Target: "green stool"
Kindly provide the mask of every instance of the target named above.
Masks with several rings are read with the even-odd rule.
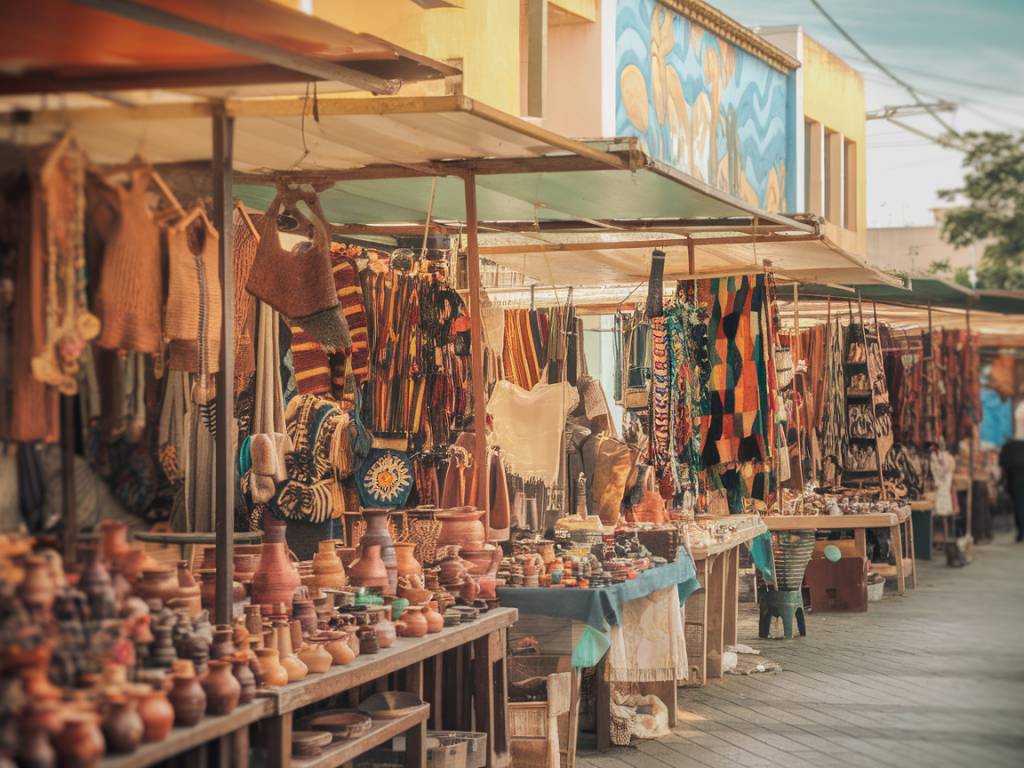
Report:
[[[801,590],[774,590],[760,589],[759,594],[759,638],[768,639],[772,619],[778,616],[782,620],[785,639],[793,639],[793,621],[795,616],[800,636],[806,636],[805,616]]]

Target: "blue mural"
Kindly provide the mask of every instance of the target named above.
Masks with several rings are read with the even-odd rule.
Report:
[[[718,189],[769,211],[792,210],[795,195],[787,178],[787,163],[795,150],[789,103],[793,79],[654,0],[618,0],[616,22],[616,135],[639,137],[646,152],[652,157],[668,163]]]

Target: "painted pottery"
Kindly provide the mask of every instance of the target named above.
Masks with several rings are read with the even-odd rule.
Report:
[[[167,737],[173,726],[175,718],[175,711],[169,700],[166,692],[162,689],[148,691],[140,695],[138,701],[138,711],[144,725],[143,740],[148,743],[161,741]]]
[[[56,587],[49,563],[43,557],[30,557],[25,559],[23,580],[18,589],[18,595],[28,608],[40,616],[48,616],[56,598]]]
[[[280,664],[286,670],[288,677],[288,682],[294,682],[305,678],[308,673],[308,669],[305,665],[293,652],[290,627],[286,621],[274,621],[274,628]]]
[[[274,648],[263,647],[256,650],[264,687],[279,687],[285,685],[289,682],[287,670],[280,663],[278,650]]]
[[[422,575],[422,566],[415,557],[416,542],[398,542],[393,545],[395,549],[397,562],[398,576]]]
[[[401,617],[396,624],[399,635],[403,637],[416,638],[425,636],[428,631],[428,623],[423,611],[423,606],[408,606],[403,612]]]
[[[298,656],[307,667],[310,673],[322,673],[327,671],[333,663],[333,658],[330,653],[326,650],[324,641],[312,640],[304,646]]]
[[[482,547],[486,540],[486,530],[482,519],[486,511],[467,506],[463,506],[437,513],[435,518],[443,524],[437,542],[437,546],[443,546],[456,544],[468,547]]]
[[[385,564],[387,577],[386,594],[395,594],[398,574],[397,557],[393,540],[388,527],[389,515],[389,510],[383,509],[362,509],[361,514],[366,523],[366,529],[360,540],[360,548],[365,553],[368,547],[374,545],[380,545],[379,555]]]
[[[337,552],[338,540],[329,539],[318,542],[318,550],[313,556],[312,568],[318,588],[339,588],[348,584],[344,566]]]
[[[459,554],[467,564],[467,570],[473,575],[496,574],[502,558],[501,548],[491,545],[480,548],[463,548]]]
[[[132,698],[122,695],[118,695],[108,698],[102,723],[102,729],[107,749],[111,752],[124,754],[132,752],[139,746],[143,739],[145,727],[137,708],[137,702]]]
[[[208,673],[201,683],[207,699],[207,712],[212,715],[228,715],[238,706],[241,696],[241,685],[232,672],[232,661],[225,659],[213,659],[208,664]]]
[[[174,710],[174,725],[179,726],[191,726],[197,724],[206,712],[207,698],[204,690],[196,676],[194,666],[191,661],[178,659],[174,665],[175,673],[172,677],[172,682],[168,698]]]
[[[159,600],[165,602],[177,596],[179,587],[177,567],[168,565],[159,565],[142,569],[139,580],[135,587],[136,594],[148,601],[153,600]]]
[[[300,584],[299,574],[289,558],[285,537],[286,524],[276,520],[270,515],[264,515],[264,536],[259,565],[253,577],[251,594],[253,603],[264,605],[283,602],[290,612],[295,590]]]
[[[230,659],[232,674],[238,682],[240,687],[240,694],[239,703],[244,704],[253,700],[257,687],[257,683],[254,673],[250,667],[250,661],[247,655],[240,652]]]
[[[90,768],[98,764],[106,748],[105,741],[97,717],[92,713],[72,711],[64,715],[63,728],[53,742],[61,768]]]
[[[361,543],[359,559],[352,563],[348,570],[349,579],[354,586],[387,588],[389,584],[387,567],[381,556],[381,545]]]
[[[443,629],[444,623],[443,616],[437,610],[438,607],[436,601],[431,601],[423,608],[423,615],[427,623],[427,629],[428,633],[435,633],[439,632]]]

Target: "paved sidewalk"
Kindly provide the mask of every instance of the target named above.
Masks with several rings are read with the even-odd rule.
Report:
[[[975,561],[964,569],[949,569],[939,560],[919,564],[919,588],[901,597],[889,592],[865,614],[813,614],[808,616],[808,636],[790,641],[757,641],[755,616],[748,606],[741,606],[740,642],[748,643],[782,665],[783,672],[745,677],[728,675],[723,682],[680,692],[680,724],[669,738],[603,753],[580,753],[579,768],[651,768],[776,766],[890,766],[901,768],[913,766],[1024,766],[1024,545],[1014,545],[1010,537],[1001,537],[993,544],[977,547]]]

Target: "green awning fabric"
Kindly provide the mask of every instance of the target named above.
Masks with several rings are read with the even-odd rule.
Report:
[[[1024,292],[1001,290],[972,290],[949,280],[928,276],[907,276],[907,288],[872,284],[842,286],[809,284],[798,286],[800,300],[824,299],[829,298],[842,301],[856,300],[858,292],[863,300],[885,303],[926,308],[929,304],[937,308],[968,309],[974,311],[1004,314],[1024,314]],[[790,300],[793,296],[793,286],[780,286],[778,293],[780,298]]]

